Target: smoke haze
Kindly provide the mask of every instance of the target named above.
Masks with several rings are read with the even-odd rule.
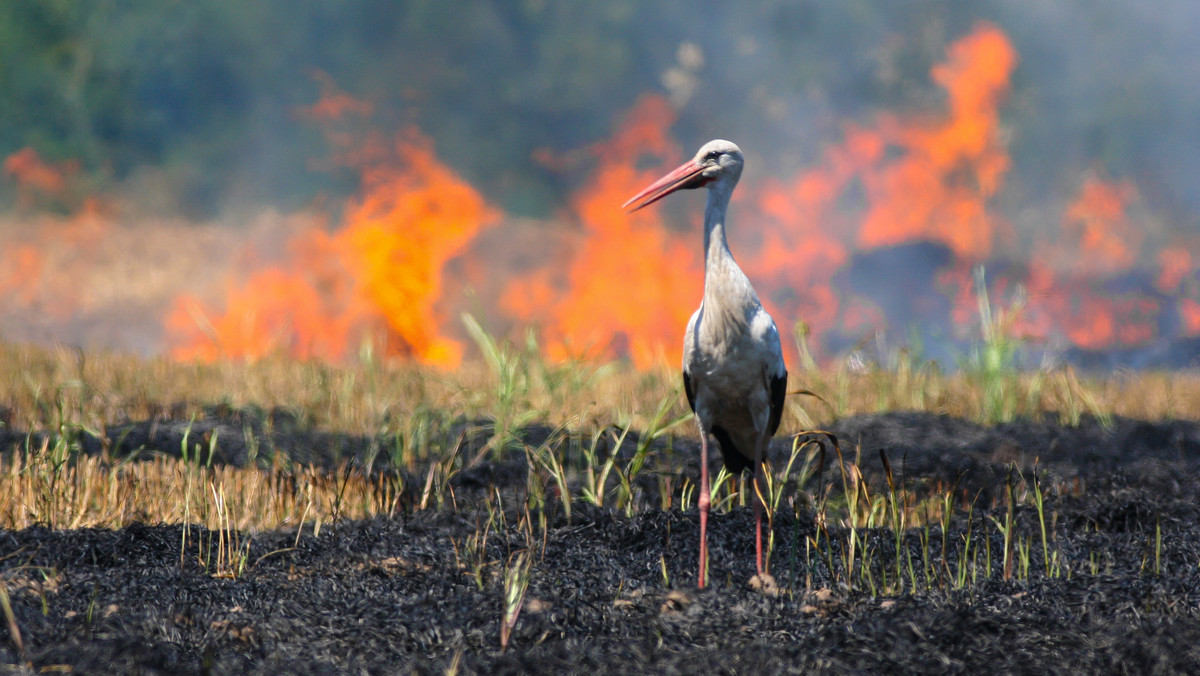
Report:
[[[204,359],[284,351],[303,357],[350,359],[368,342],[394,357],[453,367],[469,348],[456,316],[472,310],[503,332],[535,324],[552,356],[629,356],[638,366],[676,358],[683,324],[700,297],[699,196],[628,217],[618,207],[629,195],[712,137],[735,140],[748,158],[732,207],[732,247],[786,332],[803,321],[822,359],[867,346],[918,342],[927,355],[951,362],[978,335],[977,266],[984,266],[992,302],[1015,311],[1010,330],[1048,353],[1086,364],[1180,365],[1190,363],[1200,323],[1198,159],[1200,155],[1200,7],[1185,2],[763,3],[751,8],[724,3],[407,3],[361,2],[336,10],[318,2],[244,4],[210,0],[123,11],[102,3],[67,11],[14,5],[0,11],[6,125],[1,135],[0,334],[10,340],[53,341]]]

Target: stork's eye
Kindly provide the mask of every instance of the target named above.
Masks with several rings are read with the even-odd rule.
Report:
[[[716,161],[720,154],[719,151],[714,150],[709,152],[704,156],[705,161]]]

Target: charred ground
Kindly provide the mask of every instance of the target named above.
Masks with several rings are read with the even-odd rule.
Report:
[[[896,538],[889,528],[858,528],[853,537],[876,577],[847,576],[843,565],[850,529],[831,520],[823,534],[829,556],[811,549],[823,486],[837,502],[843,483],[832,453],[818,475],[776,515],[773,571],[784,591],[776,597],[751,590],[753,514],[740,506],[710,520],[711,587],[695,592],[696,510],[660,509],[659,483],[646,480],[632,515],[575,502],[569,519],[552,495],[545,507],[545,533],[520,520],[528,470],[525,453],[511,452],[464,468],[456,475],[454,504],[424,511],[405,501],[394,518],[336,521],[315,534],[309,528],[248,534],[248,566],[236,576],[217,577],[180,549],[214,533],[193,527],[136,524],[117,530],[0,530],[0,573],[12,607],[0,623],[0,662],[18,670],[56,669],[90,673],[439,673],[455,667],[464,672],[897,672],[1178,673],[1200,670],[1200,423],[1084,419],[1076,426],[1024,420],[990,427],[930,414],[894,413],[846,418],[835,427],[846,463],[856,458],[873,492],[886,487],[880,452],[885,450],[897,482],[919,491],[949,491],[959,505],[947,527],[911,528],[900,540],[901,560],[917,560],[917,584],[887,592],[886,575],[897,566]],[[390,466],[368,438],[309,432],[258,411],[215,411],[190,429],[225,425],[233,432],[259,424],[272,452],[334,468],[334,456],[419,479],[422,471]],[[1027,573],[1003,574],[1005,493],[1015,480],[1036,477],[1046,492],[1044,518],[1025,502],[1013,507],[1014,530],[1029,539]],[[121,455],[151,448],[174,449],[190,421],[166,419],[129,425],[105,448],[84,449]],[[505,608],[504,569],[527,549],[532,562],[524,602],[505,651],[499,641]],[[695,472],[695,442],[675,438],[650,456],[658,471]],[[215,462],[245,463],[250,455],[232,443]],[[960,579],[967,541],[975,549],[974,576]],[[1044,522],[1055,566],[1049,575],[1039,531]],[[551,432],[537,427],[524,432],[526,442],[541,443]],[[27,437],[15,430],[1,440],[9,450]],[[486,434],[469,433],[471,451],[486,442]],[[788,446],[776,440],[776,462],[786,462]],[[484,496],[499,494],[500,514]]]

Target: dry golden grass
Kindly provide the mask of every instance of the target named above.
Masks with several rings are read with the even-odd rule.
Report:
[[[385,478],[369,479],[354,470],[330,473],[310,467],[271,471],[252,467],[215,466],[205,467],[162,456],[143,462],[112,462],[110,458],[82,456],[60,467],[40,456],[50,452],[46,447],[28,457],[17,454],[0,457],[0,527],[17,529],[39,524],[54,528],[102,527],[116,529],[132,523],[194,523],[213,529],[251,530],[297,527],[303,522],[316,528],[337,518],[361,518],[378,514],[391,515],[399,506],[400,482]]]
[[[61,400],[67,419],[95,428],[124,420],[141,420],[164,415],[185,419],[211,404],[291,409],[314,428],[340,432],[375,432],[384,415],[399,416],[430,407],[469,417],[484,416],[500,407],[503,397],[549,421],[579,420],[584,427],[593,422],[610,423],[613,410],[629,411],[638,417],[651,415],[661,398],[683,392],[676,376],[667,372],[642,373],[623,368],[533,365],[508,396],[501,393],[495,375],[482,363],[469,364],[456,372],[446,373],[418,365],[365,363],[337,366],[279,358],[249,363],[181,364],[165,358],[145,358],[109,353],[84,353],[68,347],[44,348],[0,343],[0,373],[11,374],[0,382],[0,407],[6,407],[9,426],[19,429],[56,429],[55,404]],[[680,401],[676,408],[682,414],[687,401]]]
[[[1018,417],[1060,416],[1065,424],[1077,423],[1081,415],[1118,416],[1150,420],[1194,417],[1200,405],[1200,373],[1193,371],[1165,372],[1121,372],[1102,377],[1080,375],[1069,367],[1048,371],[1006,373],[998,377],[998,392],[990,395],[979,374],[963,373],[944,374],[935,368],[852,371],[844,370],[824,370],[791,375],[792,387],[804,387],[823,397],[824,402],[806,397],[791,397],[789,403],[801,427],[818,427],[840,417],[868,413],[903,410],[931,412],[986,423]],[[990,412],[989,405],[1007,411],[1004,416]]]
[[[624,365],[550,364],[520,355],[511,356],[519,375],[507,386],[489,365],[474,361],[451,373],[407,363],[362,363],[340,366],[278,358],[249,363],[229,361],[210,364],[177,363],[164,357],[146,358],[106,352],[83,352],[64,346],[47,348],[0,343],[0,405],[5,411],[0,421],[15,429],[56,429],[59,405],[68,421],[98,429],[106,424],[169,415],[183,420],[213,404],[291,409],[314,428],[341,432],[374,433],[383,415],[400,416],[421,409],[436,409],[469,417],[489,416],[505,406],[536,414],[534,419],[555,424],[566,421],[583,430],[628,416],[635,427],[645,423],[665,397],[676,397],[671,416],[688,413],[677,371],[672,365],[641,373]],[[946,373],[927,365],[886,370],[837,368],[792,372],[790,388],[810,390],[820,398],[793,393],[784,425],[786,430],[811,429],[845,416],[896,410],[924,411],[986,422],[986,391],[975,373]],[[1009,416],[1036,416],[1051,412],[1071,418],[1081,414],[1114,415],[1150,420],[1193,417],[1200,408],[1200,372],[1120,372],[1103,378],[1085,377],[1066,367],[1060,370],[1004,373],[999,397],[1009,404]]]
[[[499,361],[479,362],[448,374],[409,364],[360,363],[341,367],[275,358],[254,363],[181,364],[164,359],[0,343],[0,422],[11,432],[49,432],[46,443],[13,443],[0,454],[0,528],[20,528],[37,523],[58,527],[120,527],[132,522],[202,524],[214,529],[253,530],[328,523],[331,519],[393,513],[402,500],[419,508],[438,505],[455,460],[424,457],[421,486],[404,486],[398,479],[372,478],[355,469],[334,474],[307,467],[210,467],[165,457],[143,462],[79,455],[69,442],[70,433],[104,436],[107,426],[128,421],[203,418],[209,405],[289,409],[306,428],[375,437],[384,429],[435,411],[443,420],[484,418],[515,427],[537,421],[569,427],[584,436],[610,425],[646,430],[688,415],[674,367],[640,373],[622,365],[551,365],[529,352],[502,345]],[[792,395],[783,431],[820,428],[843,416],[894,410],[930,411],[983,422],[1054,413],[1069,425],[1085,414],[1153,419],[1193,417],[1200,408],[1200,376],[1194,373],[1121,373],[1102,379],[1083,378],[1071,371],[942,374],[936,367],[901,365],[892,369],[825,369],[793,373],[792,388],[805,388],[820,396]],[[683,423],[669,433],[692,436],[695,428]]]

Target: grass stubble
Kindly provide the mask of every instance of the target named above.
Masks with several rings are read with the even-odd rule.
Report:
[[[313,537],[338,520],[395,516],[399,510],[459,509],[452,478],[485,460],[523,453],[529,469],[522,504],[505,504],[499,490],[485,494],[478,533],[453,544],[461,567],[480,587],[499,584],[502,648],[517,623],[532,572],[540,565],[555,508],[570,523],[572,504],[611,509],[630,518],[644,509],[691,509],[698,489],[675,445],[696,435],[673,368],[639,372],[621,364],[550,363],[542,358],[533,333],[518,342],[498,340],[470,317],[463,319],[483,358],[450,374],[411,364],[375,362],[369,355],[346,367],[276,358],[247,363],[184,364],[156,358],[0,343],[0,431],[21,439],[0,450],[0,528],[122,528],[134,522],[184,524],[179,564],[196,563],[212,576],[236,578],[254,567],[249,548],[256,532],[288,528]],[[986,504],[951,485],[910,484],[881,449],[882,479],[871,486],[863,472],[862,448],[841,446],[832,436],[805,434],[850,416],[901,410],[930,412],[990,425],[1026,417],[1075,426],[1088,415],[1104,423],[1116,416],[1153,420],[1191,417],[1200,404],[1200,376],[1192,372],[1117,373],[1104,378],[1084,378],[1069,367],[1023,372],[1013,366],[1014,347],[1003,338],[1005,317],[985,314],[985,341],[952,374],[901,351],[872,366],[851,359],[824,370],[806,357],[792,384],[818,396],[790,396],[780,432],[793,440],[786,461],[770,469],[766,496],[770,553],[790,595],[826,585],[882,596],[971,588],[983,580],[1024,581],[1104,572],[1104,552],[1091,552],[1085,564],[1070,565],[1060,549],[1054,501],[1080,487],[1049,484],[1042,471],[1012,465],[1004,484]],[[115,456],[109,429],[135,420],[196,420],[230,411],[249,411],[265,418],[280,410],[304,428],[373,439],[368,462],[344,461],[333,470],[298,464],[265,447],[248,426],[243,440],[255,457],[242,466],[212,462],[223,440],[215,433],[184,435],[181,448],[143,450],[143,459]],[[721,471],[713,483],[712,508],[718,513],[751,504],[746,481]],[[497,559],[488,535],[509,527],[514,520],[526,546]],[[1161,524],[1157,522],[1142,564],[1143,573],[1160,574],[1163,563]],[[776,521],[786,511],[793,530],[778,550]],[[522,430],[538,423],[550,431],[537,444],[528,442]],[[480,449],[464,452],[465,429],[487,437]],[[638,486],[650,479],[657,485],[657,504],[648,504]],[[103,453],[83,454],[83,438],[98,440]],[[376,471],[379,455],[404,473]],[[795,332],[802,357],[808,355],[801,325]],[[7,608],[7,587],[0,580],[0,610]],[[19,627],[8,632],[20,649]],[[664,585],[672,585],[663,561]]]

